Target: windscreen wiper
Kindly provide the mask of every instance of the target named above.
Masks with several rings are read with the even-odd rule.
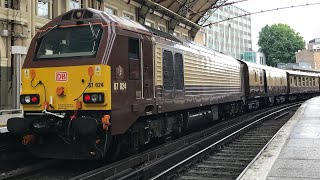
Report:
[[[100,27],[97,32],[98,33],[95,33],[91,22],[89,20],[89,24],[91,31],[92,35],[94,39],[93,43],[92,52],[94,52],[95,51],[96,41],[100,31]]]
[[[40,39],[48,33],[54,29],[55,29],[60,25],[57,24],[51,28],[43,34],[40,34],[38,38],[38,41]]]
[[[92,35],[96,40],[98,36],[99,35],[100,29],[98,29],[97,33],[95,33],[91,22],[89,20],[89,23]]]

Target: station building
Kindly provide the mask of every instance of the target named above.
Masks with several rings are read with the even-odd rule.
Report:
[[[219,0],[207,1],[186,0],[180,1],[176,1],[170,0],[166,1],[160,0],[156,1],[146,0],[0,0],[0,110],[9,109],[14,109],[20,107],[13,101],[17,100],[18,94],[15,90],[15,80],[19,75],[15,74],[18,65],[15,64],[18,59],[24,59],[26,51],[32,38],[36,33],[38,28],[42,27],[50,20],[72,9],[81,8],[92,8],[101,10],[119,16],[123,16],[160,30],[167,32],[186,39],[193,40],[200,44],[205,45],[205,37],[203,29],[196,22]],[[189,2],[187,4],[181,2]]]

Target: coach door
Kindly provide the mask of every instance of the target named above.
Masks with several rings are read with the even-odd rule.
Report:
[[[266,70],[263,70],[264,86],[264,93],[267,94],[268,92],[267,81]]]

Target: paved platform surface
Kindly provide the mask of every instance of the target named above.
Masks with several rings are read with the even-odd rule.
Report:
[[[261,179],[274,180],[301,179],[305,180],[312,179],[320,179],[320,97],[316,97],[305,102],[285,125],[265,150],[240,179],[251,180]]]

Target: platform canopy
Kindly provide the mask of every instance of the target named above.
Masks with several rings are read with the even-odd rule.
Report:
[[[148,12],[151,13],[157,13],[169,21],[168,29],[169,33],[173,33],[176,26],[180,24],[180,25],[184,26],[190,30],[190,35],[193,39],[196,34],[201,27],[202,22],[201,24],[200,20],[206,20],[208,17],[207,10],[218,8],[222,5],[228,1],[226,0],[133,0],[142,6],[139,10],[139,22],[144,24],[145,18]]]

